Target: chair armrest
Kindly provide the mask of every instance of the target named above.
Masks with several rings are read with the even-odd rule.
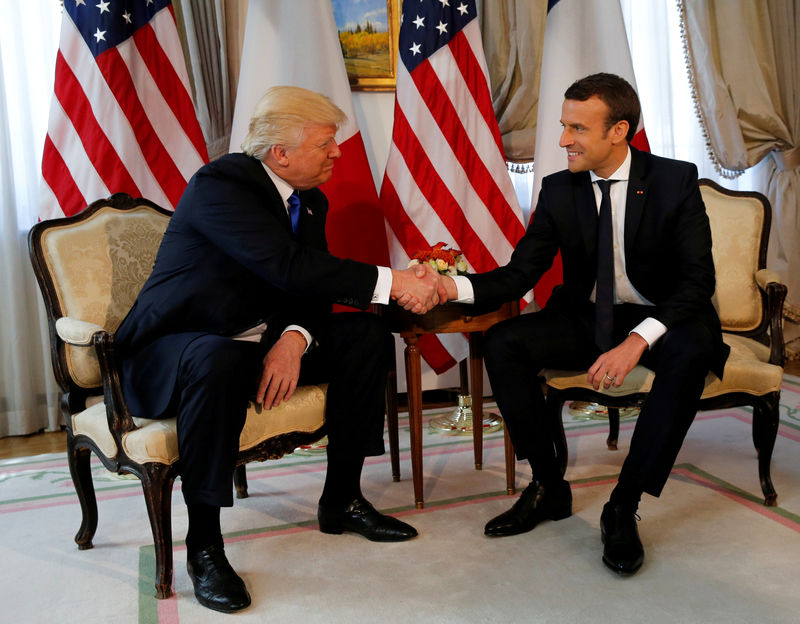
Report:
[[[787,292],[787,286],[781,282],[779,275],[774,271],[767,269],[762,269],[756,272],[756,281],[767,297],[767,312],[770,323],[770,340],[771,344],[770,363],[783,367],[786,360],[783,330],[783,307]]]
[[[780,277],[777,272],[769,269],[761,269],[756,272],[755,278],[760,288],[766,292],[768,285],[772,283],[778,284],[782,284]]]
[[[93,334],[92,341],[95,347],[102,375],[103,389],[109,428],[120,449],[122,448],[121,439],[122,434],[132,431],[138,428],[135,424],[129,411],[122,391],[115,351],[113,334],[102,329]]]
[[[76,346],[91,346],[93,334],[106,329],[97,324],[69,317],[62,317],[56,320],[55,326],[56,332],[60,339],[68,344]]]

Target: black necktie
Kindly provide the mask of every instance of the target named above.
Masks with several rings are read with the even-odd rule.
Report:
[[[602,195],[598,219],[597,234],[597,277],[595,297],[595,342],[602,352],[609,351],[612,345],[613,323],[614,287],[614,262],[613,233],[610,192],[610,184],[615,181],[603,180],[597,180]]]
[[[296,234],[299,226],[300,212],[301,202],[299,196],[298,191],[294,191],[288,198],[288,208],[292,231]]]

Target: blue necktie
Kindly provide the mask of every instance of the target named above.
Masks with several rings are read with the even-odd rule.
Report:
[[[602,352],[607,352],[612,346],[613,324],[614,286],[614,261],[613,234],[610,193],[610,186],[613,180],[598,180],[597,184],[601,191],[601,203],[598,217],[597,234],[597,277],[595,297],[595,342]]]
[[[296,234],[298,232],[300,216],[300,211],[301,203],[298,191],[294,191],[288,198],[288,208],[292,231]]]

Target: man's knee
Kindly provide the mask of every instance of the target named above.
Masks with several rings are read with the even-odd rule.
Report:
[[[660,340],[659,348],[663,356],[671,360],[678,360],[690,362],[703,362],[710,361],[713,350],[713,336],[707,327],[701,323],[693,321],[688,321],[679,324],[668,330]]]
[[[485,360],[490,361],[501,360],[505,358],[512,352],[519,347],[520,341],[518,332],[515,328],[516,324],[509,321],[502,321],[492,326],[485,332],[484,339],[484,346]]]
[[[255,384],[261,359],[261,355],[256,344],[234,340],[218,336],[207,336],[199,338],[188,345],[181,358],[179,375],[183,386],[200,383],[211,387],[231,385],[249,386]]]

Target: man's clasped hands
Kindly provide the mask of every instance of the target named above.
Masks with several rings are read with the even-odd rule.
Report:
[[[457,291],[455,283],[451,277],[439,274],[430,264],[416,264],[404,270],[392,270],[393,281],[392,279],[391,298],[403,308],[416,314],[424,314],[437,305],[457,298]]]

